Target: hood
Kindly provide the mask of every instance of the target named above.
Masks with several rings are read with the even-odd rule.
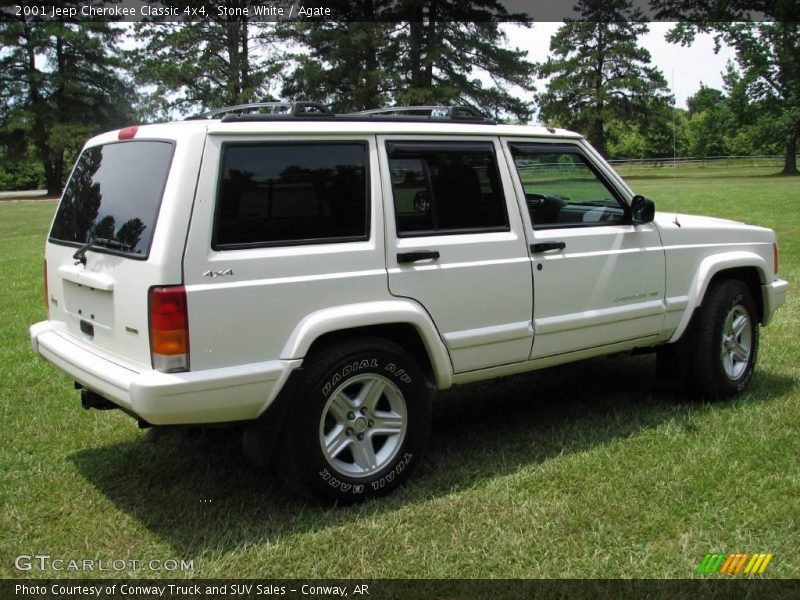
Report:
[[[769,228],[750,225],[731,220],[711,217],[665,212],[657,212],[654,221],[661,234],[662,242],[667,246],[677,244],[706,244],[771,243],[775,240],[775,233]],[[675,223],[676,217],[680,227]]]

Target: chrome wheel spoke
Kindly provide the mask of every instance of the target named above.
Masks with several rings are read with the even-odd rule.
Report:
[[[385,382],[376,379],[365,384],[359,395],[358,402],[361,405],[367,408],[369,412],[373,412],[383,394],[386,387]]]
[[[345,427],[338,425],[325,436],[325,450],[330,458],[335,458],[348,446],[352,443],[352,439],[347,435]]]
[[[355,464],[365,471],[373,471],[377,466],[377,458],[372,445],[371,440],[367,438],[363,441],[355,442],[351,450],[354,458]]]
[[[734,347],[732,354],[735,359],[740,362],[744,362],[748,360],[749,356],[749,348],[745,348],[745,347],[738,343]]]
[[[402,416],[396,413],[382,412],[376,412],[373,417],[373,424],[371,431],[375,434],[386,434],[391,435],[399,433],[402,429],[404,420]]]
[[[745,315],[741,315],[733,321],[733,335],[737,338],[742,335],[742,334],[749,325],[749,320]]]
[[[346,422],[348,413],[354,409],[349,398],[342,392],[338,393],[333,397],[329,406],[329,411],[336,421],[337,423],[342,424]]]

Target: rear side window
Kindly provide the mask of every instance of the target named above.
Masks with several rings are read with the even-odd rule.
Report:
[[[224,144],[223,149],[222,168],[216,213],[214,247],[224,249],[290,244],[352,241],[368,239],[367,144],[362,142],[321,143],[286,143]]]
[[[50,235],[51,242],[81,245],[92,239],[101,240],[93,247],[93,251],[117,253],[143,258],[147,257],[173,153],[173,143],[158,141],[129,141],[86,148],[80,157],[64,192],[63,198],[56,214]]]
[[[397,234],[402,237],[464,232],[500,231],[509,230],[508,217],[493,146],[489,143],[436,142],[424,143],[388,142],[387,147],[396,219]]]

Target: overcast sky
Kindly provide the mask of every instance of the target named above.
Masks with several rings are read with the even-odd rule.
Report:
[[[672,89],[674,72],[674,87],[672,91],[676,98],[678,107],[686,109],[686,99],[698,90],[701,82],[708,87],[722,88],[722,74],[729,59],[733,60],[735,56],[733,50],[725,45],[721,48],[719,54],[715,54],[713,38],[706,34],[698,35],[693,45],[686,47],[668,42],[663,38],[673,23],[653,22],[649,24],[650,32],[640,38],[640,44],[650,51],[653,64],[661,70]],[[506,25],[505,29],[508,36],[509,46],[527,50],[529,61],[542,62],[547,59],[551,35],[563,24],[556,22],[538,22],[530,30],[514,25]],[[542,91],[545,86],[541,79],[537,84],[537,91]]]

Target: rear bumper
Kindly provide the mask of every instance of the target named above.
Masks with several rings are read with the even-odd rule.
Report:
[[[776,279],[768,284],[762,285],[762,293],[764,312],[763,325],[768,324],[777,309],[784,304],[787,296],[789,284],[786,280]]]
[[[108,399],[127,411],[154,425],[227,422],[254,419],[264,412],[276,397],[291,372],[301,364],[301,360],[280,360],[186,373],[164,373],[153,370],[138,371],[122,366],[71,341],[70,336],[60,331],[56,322],[44,321],[31,326],[30,335],[34,351],[69,375],[86,388]]]

